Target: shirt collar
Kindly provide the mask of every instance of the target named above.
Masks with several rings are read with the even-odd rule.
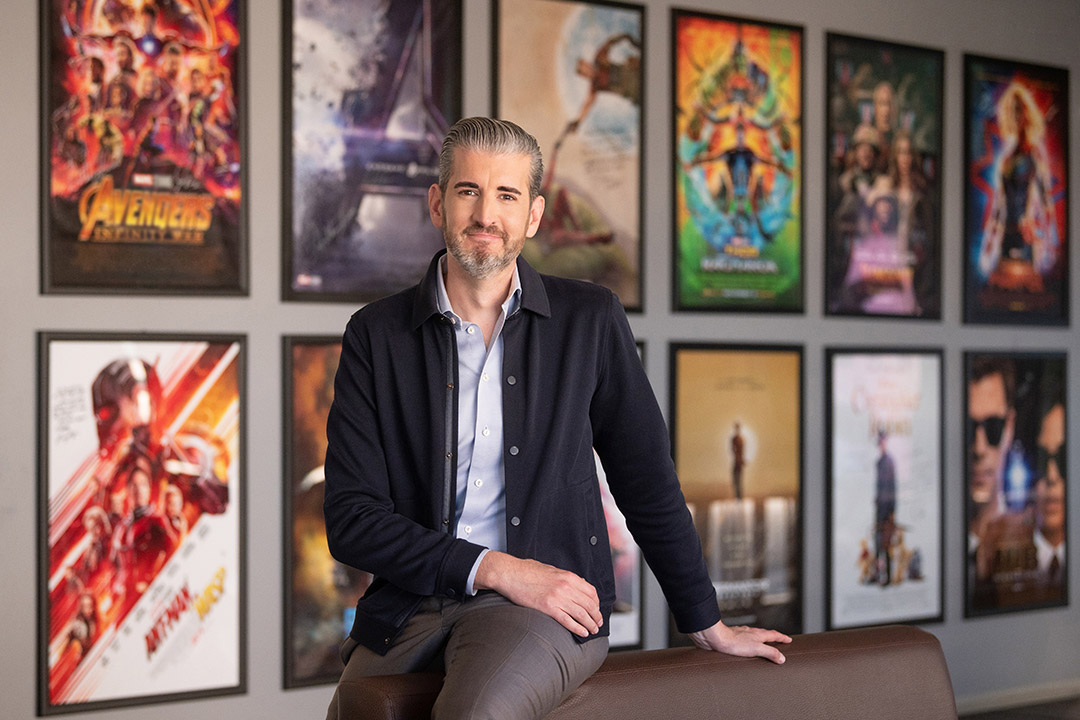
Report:
[[[454,321],[455,325],[460,325],[461,318],[454,312],[446,290],[445,279],[447,256],[443,255],[439,261],[439,270],[436,274],[436,291],[437,305],[440,313]],[[502,304],[503,317],[508,318],[518,309],[521,303],[522,288],[518,269],[515,263],[510,287],[507,298]]]

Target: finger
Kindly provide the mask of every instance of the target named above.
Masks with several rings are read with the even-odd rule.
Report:
[[[776,664],[784,664],[786,658],[777,648],[763,644],[758,655],[775,663]]]
[[[582,625],[569,613],[563,610],[561,610],[550,614],[553,618],[569,631],[581,637],[588,637],[589,633],[588,629]]]
[[[602,617],[598,618],[594,616],[592,609],[579,603],[572,603],[563,609],[574,618],[580,625],[588,630],[590,634],[595,634],[599,631],[599,627]],[[600,614],[597,609],[596,614]]]

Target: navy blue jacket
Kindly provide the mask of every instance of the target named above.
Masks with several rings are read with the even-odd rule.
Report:
[[[606,632],[615,595],[612,565],[592,448],[603,462],[613,496],[666,595],[680,631],[691,632],[713,625],[720,616],[714,591],[674,469],[665,424],[643,368],[622,306],[611,291],[593,284],[541,275],[520,259],[521,306],[504,324],[503,401],[507,552],[522,558],[531,558],[580,575],[597,589]],[[377,652],[385,652],[425,596],[463,597],[469,572],[483,548],[454,536],[457,433],[456,346],[449,321],[439,313],[436,294],[439,252],[420,285],[365,306],[354,314],[346,328],[328,423],[324,512],[330,551],[340,562],[373,573],[376,579],[359,603],[351,637]]]

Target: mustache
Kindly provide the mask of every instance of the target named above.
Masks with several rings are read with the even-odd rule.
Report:
[[[493,225],[486,226],[479,223],[475,223],[467,227],[463,232],[464,235],[483,234],[497,235],[505,240],[507,236],[506,232],[501,229],[497,226]]]

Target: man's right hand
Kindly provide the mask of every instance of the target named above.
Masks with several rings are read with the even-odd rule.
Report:
[[[597,633],[603,622],[596,590],[590,583],[574,573],[532,560],[519,558],[502,552],[492,551],[486,554],[481,562],[474,579],[474,588],[494,590],[516,604],[535,609],[547,614],[576,635],[584,637]]]

